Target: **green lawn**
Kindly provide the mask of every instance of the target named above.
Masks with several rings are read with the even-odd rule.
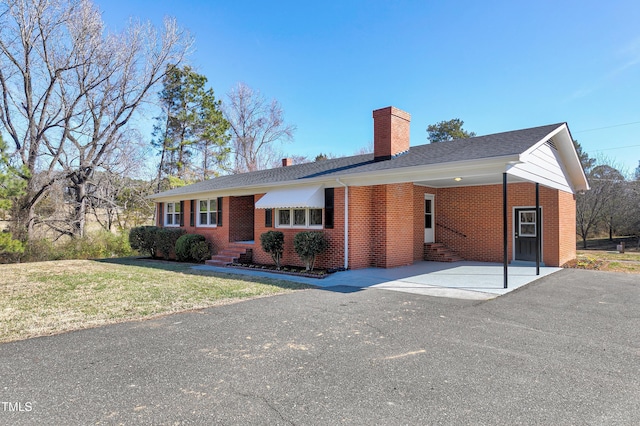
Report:
[[[127,258],[123,259],[98,261],[88,260],[71,260],[4,265],[0,266],[0,342],[4,342],[45,335],[188,310],[198,309],[254,297],[273,295],[310,287],[281,280],[250,278],[240,278],[236,275],[211,273],[192,270],[188,264]]]

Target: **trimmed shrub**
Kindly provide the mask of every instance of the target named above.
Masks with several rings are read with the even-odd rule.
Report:
[[[211,259],[211,249],[210,244],[206,241],[196,241],[191,247],[190,254],[192,259],[196,262],[202,263],[207,260]]]
[[[328,247],[328,242],[323,232],[304,231],[297,233],[294,237],[294,248],[299,257],[305,262],[306,271],[313,270],[317,254],[318,255],[325,251]]]
[[[131,229],[129,235],[129,243],[132,249],[137,250],[143,254],[148,254],[152,257],[156,257],[158,240],[158,233],[161,228],[154,226],[139,226]]]
[[[156,250],[161,253],[162,257],[166,260],[170,259],[175,249],[177,240],[187,232],[183,229],[160,228],[157,232],[157,241]]]
[[[201,235],[197,234],[184,234],[178,238],[175,245],[175,249],[176,259],[183,262],[193,261],[195,260],[192,254],[192,250],[195,244],[199,242],[206,242],[205,237]]]
[[[280,261],[282,257],[284,246],[284,234],[279,231],[268,231],[260,235],[261,246],[264,251],[270,254],[275,264],[277,269],[280,269]]]

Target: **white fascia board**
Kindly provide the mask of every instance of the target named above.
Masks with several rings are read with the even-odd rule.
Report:
[[[228,188],[221,190],[213,190],[199,191],[159,197],[150,196],[148,198],[155,202],[169,202],[182,200],[201,199],[205,199],[229,196],[240,196],[260,194],[268,191],[265,189],[257,191],[252,188],[239,187],[237,188]]]
[[[290,188],[320,184],[327,188],[340,187],[337,179],[350,186],[362,186],[423,181],[430,179],[444,179],[458,177],[471,177],[505,172],[510,164],[518,163],[520,158],[516,155],[462,161],[395,168],[385,170],[371,171],[356,173],[340,174],[272,183],[242,187],[227,188],[219,190],[201,191],[161,197],[148,196],[155,202],[167,202],[191,199],[262,194],[277,188]]]
[[[341,186],[334,180],[337,178],[325,178],[323,179],[299,179],[292,181],[285,181],[260,185],[226,188],[218,190],[211,190],[197,191],[175,195],[160,197],[149,196],[148,198],[156,202],[167,202],[183,200],[198,199],[202,199],[231,196],[244,196],[262,194],[278,189],[286,189],[307,188],[311,186],[317,186],[325,184],[325,187],[336,187]]]
[[[555,144],[563,160],[564,166],[567,171],[573,186],[576,191],[585,191],[590,189],[589,184],[583,169],[579,158],[573,143],[573,139],[567,126],[566,131],[559,135],[560,144]]]
[[[585,191],[589,189],[589,185],[581,165],[580,160],[573,144],[573,139],[566,123],[563,123],[539,141],[524,152],[520,156],[521,161],[526,163],[530,154],[536,150],[550,139],[558,136],[554,139],[556,148],[561,158],[560,166],[566,174],[572,188],[571,192]]]
[[[483,176],[495,174],[500,174],[506,171],[509,165],[515,163],[519,162],[517,156],[503,156],[489,159],[473,160],[399,168],[380,171],[373,173],[370,172],[366,173],[350,174],[339,177],[341,181],[351,186],[362,186],[397,183],[414,182],[423,182],[432,179],[452,179],[456,177],[469,178],[475,176]]]
[[[190,197],[186,197],[182,195],[178,195],[180,196],[156,197],[150,197],[152,196],[146,197],[149,199],[153,202],[157,203],[172,202],[178,202],[184,200],[191,199]]]

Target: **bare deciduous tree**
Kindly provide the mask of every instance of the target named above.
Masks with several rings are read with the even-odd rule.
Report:
[[[86,211],[87,183],[95,171],[100,168],[112,149],[121,141],[122,135],[156,83],[162,78],[168,63],[180,63],[191,41],[172,19],[166,19],[162,31],[158,30],[148,23],[133,22],[121,33],[106,33],[99,10],[88,0],[5,0],[0,7],[0,86],[4,92],[0,104],[0,120],[15,146],[14,156],[30,171],[22,177],[27,181],[27,192],[21,201],[21,214],[16,218],[15,229],[23,230],[22,237],[34,238],[34,224],[47,221],[36,214],[36,206],[56,182],[63,180],[73,194],[74,206],[68,227],[58,230],[74,236],[83,235]]]
[[[233,164],[232,171],[238,173],[258,170],[267,168],[276,163],[281,157],[279,149],[279,143],[291,141],[296,126],[285,123],[283,109],[276,100],[267,101],[259,92],[240,82],[228,95],[228,102],[223,104],[223,109],[225,116],[231,127]]]
[[[370,141],[366,145],[359,148],[354,152],[354,155],[359,155],[370,154],[374,153],[374,143],[372,139],[371,141]]]
[[[150,176],[154,173],[150,170],[141,170],[141,164],[145,164],[145,158],[149,155],[147,143],[136,130],[123,134],[121,140],[106,158],[100,170],[93,174],[87,183],[87,191],[88,205],[97,223],[105,230],[112,231],[114,227],[118,229],[126,229],[146,223],[154,216],[154,204],[145,197],[153,193],[155,182]]]
[[[622,201],[626,182],[623,174],[614,167],[608,164],[606,159],[599,159],[599,164],[592,167],[587,175],[591,189],[582,194],[578,194],[576,198],[576,208],[577,230],[583,241],[583,248],[587,248],[587,238],[604,225],[612,238],[614,229],[619,222],[626,207]]]

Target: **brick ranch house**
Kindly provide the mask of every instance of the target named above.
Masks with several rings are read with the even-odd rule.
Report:
[[[202,234],[212,243],[214,254],[211,264],[225,264],[243,254],[257,263],[270,264],[273,260],[261,248],[260,235],[269,230],[281,230],[285,236],[284,264],[303,266],[294,250],[293,235],[303,230],[324,231],[330,247],[317,261],[317,267],[335,268],[398,267],[419,260],[468,260],[492,262],[536,261],[536,255],[546,266],[559,266],[575,257],[576,233],[575,193],[589,189],[566,123],[556,124],[465,139],[410,147],[409,132],[410,114],[394,107],[373,110],[374,132],[374,153],[294,165],[284,158],[282,167],[216,178],[156,194],[151,197],[157,204],[157,226],[184,228],[187,232]]]

